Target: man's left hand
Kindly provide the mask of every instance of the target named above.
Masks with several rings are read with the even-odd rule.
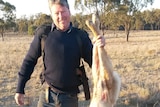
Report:
[[[93,43],[97,45],[99,47],[104,47],[106,43],[105,44],[105,39],[103,35],[99,35],[93,39]]]

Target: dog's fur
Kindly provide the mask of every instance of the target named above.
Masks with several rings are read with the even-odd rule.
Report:
[[[93,53],[93,62],[92,66],[93,84],[93,92],[92,99],[90,105],[90,107],[113,107],[117,101],[120,90],[121,83],[120,78],[117,72],[115,71],[111,71],[112,69],[112,65],[108,57],[108,56],[104,50],[105,49],[101,49],[97,48],[94,44]]]
[[[102,46],[101,48],[96,46],[96,44],[94,44],[93,49],[93,55],[92,59],[93,61],[92,66],[93,84],[93,92],[91,102],[89,107],[112,107],[115,105],[119,95],[120,90],[121,82],[120,78],[117,72],[113,70],[113,67],[110,59],[108,55],[107,54],[106,50]],[[87,25],[91,30],[94,35],[94,36],[98,36],[99,33],[100,35],[98,27],[96,27],[96,25],[98,26],[98,23],[95,15],[93,15],[92,18],[92,22],[87,21],[86,23]]]

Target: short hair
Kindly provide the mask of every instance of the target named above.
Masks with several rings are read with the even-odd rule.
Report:
[[[69,5],[67,0],[48,0],[49,8],[50,9],[53,3],[54,4],[59,4],[68,8],[69,10]]]

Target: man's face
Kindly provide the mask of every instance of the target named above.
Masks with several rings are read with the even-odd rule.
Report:
[[[58,27],[60,30],[65,31],[69,28],[70,22],[70,12],[68,8],[64,6],[62,6],[58,4],[53,4],[51,7],[51,14],[53,21],[57,28]]]

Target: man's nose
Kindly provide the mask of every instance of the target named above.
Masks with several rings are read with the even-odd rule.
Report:
[[[62,18],[63,17],[63,13],[61,12],[59,12],[58,15],[59,18]]]

